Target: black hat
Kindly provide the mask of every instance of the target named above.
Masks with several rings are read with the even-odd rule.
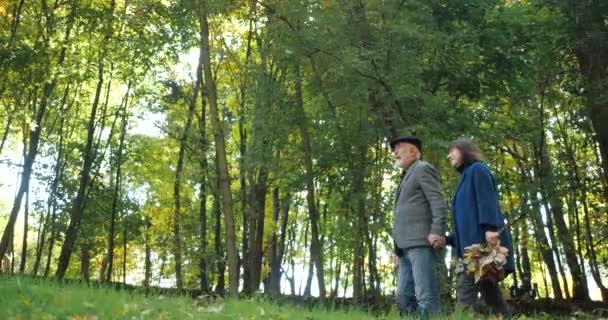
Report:
[[[392,150],[394,150],[397,144],[401,142],[408,143],[415,145],[418,149],[420,151],[422,151],[422,141],[418,138],[414,136],[401,136],[391,140],[389,144]]]

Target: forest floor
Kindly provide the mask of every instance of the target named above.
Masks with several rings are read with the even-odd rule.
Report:
[[[272,299],[261,296],[237,299],[225,299],[206,296],[202,298],[192,298],[186,294],[177,295],[155,292],[147,294],[140,290],[118,290],[114,287],[19,277],[0,276],[0,319],[59,319],[88,320],[115,319],[254,319],[310,319],[401,319],[393,306],[372,309],[364,310],[349,303],[318,303],[313,299],[304,300],[284,298]],[[549,309],[559,312],[549,312],[541,311],[532,304],[525,305],[515,304],[516,309],[524,307],[528,308],[526,314],[521,313],[513,319],[599,319],[608,316],[596,313],[603,308],[576,312],[579,308],[569,304],[559,307],[555,306]],[[436,319],[480,319],[483,317],[475,316],[459,311],[443,314]]]

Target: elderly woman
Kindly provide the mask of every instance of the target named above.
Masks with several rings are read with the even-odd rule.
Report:
[[[505,221],[500,211],[498,194],[494,178],[488,167],[481,161],[483,157],[481,151],[471,140],[462,139],[453,142],[450,146],[448,156],[451,166],[460,172],[461,178],[454,196],[452,211],[455,230],[448,238],[448,242],[456,251],[459,261],[463,258],[465,248],[474,244],[481,244],[485,242],[492,244],[501,244],[509,249],[507,263],[504,268],[505,276],[514,271],[514,265],[512,255],[512,247],[508,231],[505,228]],[[465,272],[461,264],[457,270],[457,305],[479,311],[478,297],[479,293],[487,306],[493,314],[507,316],[511,314],[497,282],[483,278],[476,284],[473,277]]]

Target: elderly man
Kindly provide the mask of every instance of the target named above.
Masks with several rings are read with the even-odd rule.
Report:
[[[399,257],[399,267],[397,285],[397,301],[402,312],[407,313],[418,312],[424,317],[431,313],[435,313],[441,310],[438,285],[434,272],[437,261],[437,256],[434,251],[445,246],[446,210],[446,204],[440,188],[440,182],[436,169],[430,164],[421,160],[422,141],[415,136],[403,136],[394,139],[390,142],[397,164],[405,171],[397,191],[394,212],[393,237],[396,252]]]

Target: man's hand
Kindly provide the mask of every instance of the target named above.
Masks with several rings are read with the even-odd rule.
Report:
[[[496,246],[500,244],[499,234],[498,232],[490,231],[486,231],[485,234],[486,242],[491,245]]]
[[[393,257],[393,262],[394,268],[398,268],[400,264],[400,257],[396,256]]]
[[[446,240],[444,236],[442,236],[434,234],[429,234],[429,235],[427,238],[427,239],[432,247],[435,249],[440,249],[446,246]]]

